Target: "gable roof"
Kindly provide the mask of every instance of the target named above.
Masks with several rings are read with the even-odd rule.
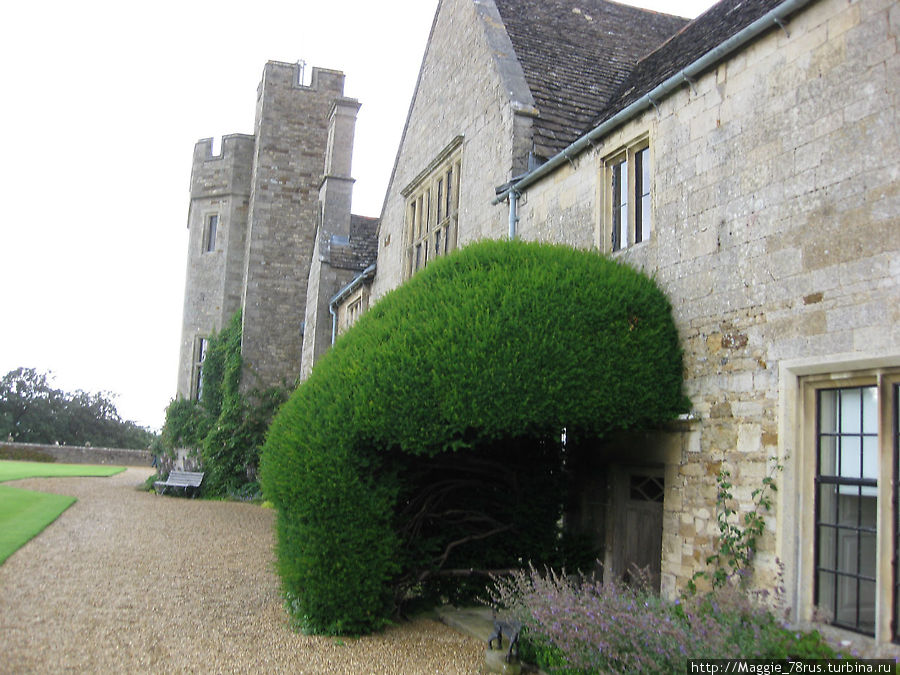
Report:
[[[581,130],[585,131],[613,115],[652,90],[656,86],[698,59],[783,2],[785,0],[722,0],[692,21],[654,50],[640,59],[608,104],[591,124]]]
[[[595,141],[632,117],[704,73],[765,33],[784,23],[791,16],[817,0],[721,0],[718,4],[692,22],[672,38],[639,62],[624,84],[596,120],[570,145],[527,173],[497,188],[495,204],[539,181],[552,172],[561,164],[594,145]],[[702,44],[691,45],[694,39]]]
[[[602,0],[494,0],[540,113],[533,125],[534,153],[543,159],[553,156],[579,137],[620,88],[639,59],[687,24],[687,19]]]

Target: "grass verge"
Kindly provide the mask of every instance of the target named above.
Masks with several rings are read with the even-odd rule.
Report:
[[[0,485],[0,564],[22,546],[42,531],[77,500],[73,497],[38,492]],[[125,468],[93,465],[55,464],[18,461],[0,461],[0,482],[35,477],[109,476],[122,472]]]

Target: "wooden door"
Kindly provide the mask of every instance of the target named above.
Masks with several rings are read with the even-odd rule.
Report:
[[[664,486],[663,469],[632,467],[613,467],[610,473],[612,502],[609,514],[612,522],[608,530],[613,539],[607,542],[606,564],[611,576],[629,583],[636,581],[636,570],[643,570],[647,575],[650,590],[659,591],[661,566]]]

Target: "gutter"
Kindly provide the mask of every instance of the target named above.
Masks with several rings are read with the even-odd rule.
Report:
[[[499,188],[497,195],[492,201],[493,206],[510,198],[510,209],[514,208],[515,198],[525,189],[556,169],[559,165],[572,160],[583,151],[593,145],[595,140],[652,106],[656,108],[657,102],[684,84],[700,76],[703,72],[765,31],[776,25],[784,28],[784,20],[792,14],[814,0],[786,0],[735,34],[623,109],[577,140],[535,169]],[[509,217],[512,224],[513,215]]]
[[[376,264],[374,263],[366,268],[339,291],[329,302],[329,312],[332,318],[332,326],[331,345],[335,343],[337,335],[337,315],[336,306],[361,285],[374,277],[376,269]]]

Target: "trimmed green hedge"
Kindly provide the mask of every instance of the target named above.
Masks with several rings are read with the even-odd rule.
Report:
[[[490,457],[495,448],[521,448],[522,462],[560,468],[559,439],[564,428],[570,438],[597,439],[614,430],[651,427],[688,409],[682,390],[681,350],[667,299],[647,276],[593,253],[544,244],[486,241],[437,260],[398,289],[387,294],[340,339],[280,411],[270,427],[261,462],[262,490],[278,509],[278,564],[285,590],[304,629],[329,633],[367,632],[382,625],[397,600],[398,579],[410,579],[409,569],[448,544],[435,540],[421,550],[404,533],[400,510],[417,491],[408,464],[451,457]],[[556,523],[550,512],[542,522]],[[558,494],[544,501],[559,504]]]

